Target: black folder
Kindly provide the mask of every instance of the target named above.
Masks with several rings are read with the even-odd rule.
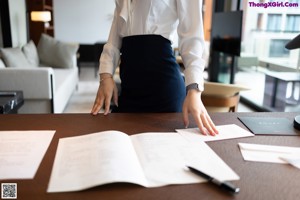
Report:
[[[286,118],[280,118],[260,117],[238,117],[238,118],[250,131],[256,135],[300,135],[300,131],[296,130],[293,126],[293,120],[290,120]]]

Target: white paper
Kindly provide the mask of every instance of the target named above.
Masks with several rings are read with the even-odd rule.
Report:
[[[300,155],[290,155],[288,156],[280,157],[281,159],[293,166],[299,169],[300,169]]]
[[[55,159],[47,192],[52,192],[75,191],[84,189],[103,184],[115,182],[126,182],[144,185],[146,184],[145,178],[140,165],[133,148],[129,137],[124,133],[116,131],[106,131],[101,133],[97,133],[74,137],[60,139],[56,153]]]
[[[216,126],[216,127],[219,132],[219,134],[214,136],[208,135],[204,135],[200,133],[198,128],[179,129],[175,130],[183,136],[186,137],[189,141],[193,141],[200,138],[201,140],[206,142],[209,141],[213,141],[231,139],[236,138],[247,137],[251,137],[255,135],[252,133],[234,124],[229,124],[231,125],[224,125]]]
[[[294,147],[279,146],[267,145],[254,144],[244,143],[238,143],[239,147],[243,156],[244,160],[251,161],[264,162],[277,163],[281,163],[286,164],[287,162],[280,158],[282,157],[298,155],[300,154],[300,148]]]
[[[148,187],[153,187],[174,184],[183,184],[204,182],[205,180],[196,176],[186,169],[186,166],[192,166],[222,181],[229,180],[238,180],[239,176],[233,171],[227,165],[210,147],[199,139],[199,138],[191,142],[187,140],[177,133],[144,133],[131,136],[132,141],[139,158],[141,164],[146,177],[148,181]]]
[[[60,139],[57,150],[48,188],[47,192],[53,192],[74,191],[81,190],[98,185],[116,182],[126,182],[138,184],[147,187],[158,187],[163,185],[193,183],[204,182],[205,180],[192,174],[186,167],[188,165],[192,166],[209,174],[221,180],[238,180],[239,176],[230,169],[206,144],[199,140],[190,142],[177,133],[145,133],[129,136],[124,133],[116,131],[106,131],[87,135]]]
[[[56,131],[0,131],[0,179],[32,179],[35,175],[38,168],[47,150],[55,132]]]

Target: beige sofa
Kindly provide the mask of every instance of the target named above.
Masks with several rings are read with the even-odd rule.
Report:
[[[78,49],[78,45],[65,43],[58,41],[51,37],[43,34],[37,46],[31,41],[21,48],[3,48],[0,50],[1,54],[0,67],[0,91],[10,91],[19,90],[23,91],[24,99],[24,105],[19,109],[18,113],[62,113],[78,83],[78,69],[76,61],[76,53]]]

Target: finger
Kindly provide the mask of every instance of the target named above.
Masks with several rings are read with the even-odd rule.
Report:
[[[213,129],[211,125],[212,124],[208,124],[210,123],[206,120],[205,119],[201,120],[203,121],[203,125],[206,129],[208,134],[212,136],[215,136],[216,134]]]
[[[209,121],[209,116],[207,114],[203,113],[201,116],[202,122],[207,131],[208,131],[209,135],[214,136],[216,135],[212,128],[212,127]]]
[[[200,131],[203,135],[207,135],[206,133],[206,129],[204,128],[203,123],[201,119],[200,114],[197,112],[193,112],[192,114],[196,123],[196,124],[198,127]]]
[[[100,99],[96,99],[94,105],[92,109],[92,113],[93,115],[97,115],[101,109],[103,105],[104,100],[101,98]]]
[[[207,115],[207,120],[211,128],[211,132],[212,130],[215,135],[219,134],[219,132],[216,127],[212,120],[211,119],[209,115]]]
[[[113,92],[113,100],[116,106],[118,107],[118,90],[116,86],[115,87],[115,88]]]
[[[186,108],[183,108],[183,120],[185,128],[188,128],[189,124],[188,112]]]
[[[107,115],[108,114],[110,109],[110,105],[111,97],[110,98],[106,98],[105,101],[105,108],[104,115]]]
[[[207,125],[206,125],[208,130],[211,135],[215,135],[218,134],[218,131],[215,125],[208,114],[206,112],[205,116],[206,122]]]
[[[93,115],[97,115],[99,112],[102,106],[98,104],[94,105],[92,112]]]

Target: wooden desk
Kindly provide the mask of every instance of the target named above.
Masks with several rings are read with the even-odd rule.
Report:
[[[108,116],[99,115],[94,117],[88,114],[63,114],[49,115],[45,114],[27,115],[0,115],[0,130],[40,130],[55,129],[56,133],[46,154],[33,180],[1,180],[0,183],[17,183],[18,191],[17,195],[19,200],[44,199],[54,199],[58,200],[65,199],[79,200],[88,199],[113,199],[134,200],[149,199],[153,200],[166,199],[175,200],[204,199],[211,199],[215,200],[222,199],[262,200],[277,199],[293,200],[299,198],[300,194],[300,170],[288,165],[252,162],[248,162],[244,161],[237,144],[239,142],[291,146],[300,147],[300,137],[296,136],[257,136],[249,138],[244,138],[212,142],[208,142],[209,146],[242,178],[238,181],[234,181],[235,185],[241,188],[240,193],[235,196],[231,196],[211,184],[204,183],[198,184],[179,185],[154,188],[146,188],[135,185],[123,183],[119,183],[100,186],[80,192],[56,193],[46,193],[46,191],[52,167],[59,138],[85,134],[112,129],[121,131],[132,134],[149,131],[174,131],[175,128],[183,128],[182,116],[179,112],[178,114],[111,114]],[[219,113],[210,115],[217,125],[221,125],[234,123],[242,127],[244,127],[237,117],[238,116],[281,117],[286,117],[290,119],[292,124],[293,117],[298,113]],[[191,122],[191,126],[196,125]]]

